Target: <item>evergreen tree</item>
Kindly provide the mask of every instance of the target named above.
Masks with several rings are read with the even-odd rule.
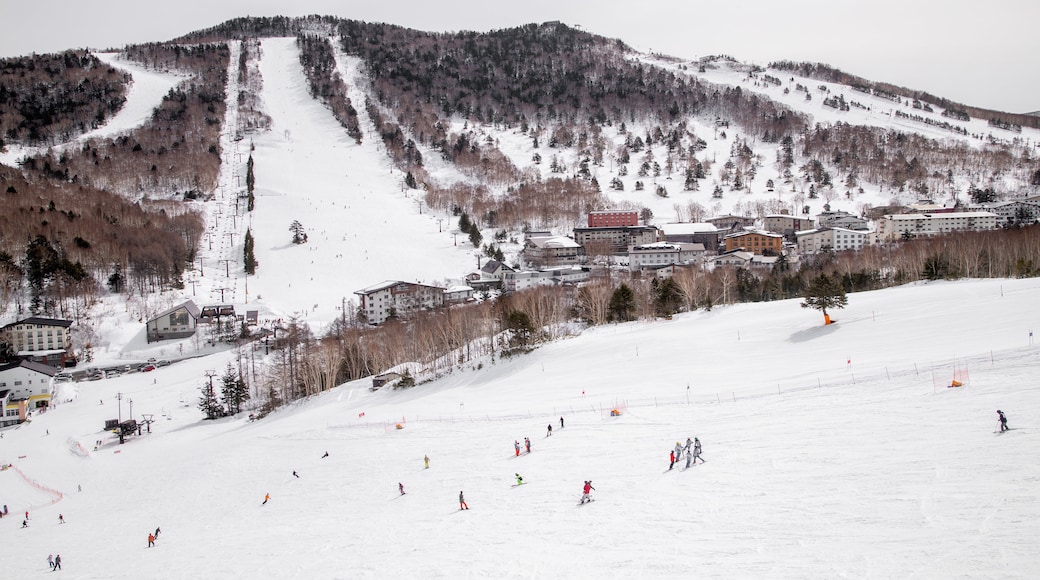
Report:
[[[123,273],[121,264],[117,263],[113,265],[113,271],[107,280],[107,284],[110,291],[114,293],[121,293],[125,289],[126,283],[126,279]]]
[[[520,310],[513,309],[508,313],[506,321],[506,328],[511,332],[510,343],[513,346],[523,347],[528,345],[534,335],[535,329],[528,314]]]
[[[253,247],[255,244],[253,237],[253,228],[245,228],[245,240],[242,244],[242,263],[245,267],[245,273],[252,274],[257,273],[257,266],[260,265],[253,253]]]
[[[633,290],[626,284],[622,283],[613,293],[609,302],[608,308],[608,312],[610,320],[620,322],[632,320],[632,313],[635,308],[635,299]]]
[[[289,229],[293,233],[292,243],[297,244],[307,243],[307,235],[304,226],[297,220],[293,220]]]
[[[227,410],[228,414],[233,415],[241,411],[241,406],[243,402],[249,399],[249,393],[244,381],[238,374],[229,361],[224,374],[221,378],[222,383],[221,392],[223,403]]]
[[[251,233],[251,228],[247,228],[244,241],[244,269],[247,274],[251,275],[255,274],[258,263],[255,257],[254,250],[255,241]]]
[[[847,304],[847,297],[840,280],[836,277],[829,277],[826,273],[822,273],[811,281],[808,287],[803,294],[804,300],[800,305],[804,308],[810,308],[820,310],[825,318],[825,324],[830,324],[831,320],[827,312],[827,308],[838,309],[844,308]]]
[[[203,412],[207,419],[214,419],[223,416],[223,408],[219,402],[216,395],[215,389],[210,378],[208,382],[204,383],[201,389],[202,393],[198,407]]]
[[[255,202],[254,193],[255,182],[254,169],[254,162],[251,152],[247,161],[247,172],[246,176],[247,192],[247,211],[253,211]]]

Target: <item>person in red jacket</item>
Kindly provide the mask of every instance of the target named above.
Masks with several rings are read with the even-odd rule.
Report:
[[[674,467],[675,459],[675,454],[674,450],[670,452],[670,463],[669,470],[670,470]]]
[[[152,547],[154,546],[155,538],[153,534],[149,533],[148,538],[148,547]]]
[[[593,501],[590,497],[590,491],[595,489],[591,484],[591,480],[584,481],[583,494],[580,503],[582,504]]]

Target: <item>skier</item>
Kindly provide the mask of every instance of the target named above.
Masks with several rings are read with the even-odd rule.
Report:
[[[156,544],[154,544],[155,540],[155,536],[154,535],[150,533],[148,536],[148,547],[152,547]]]
[[[514,443],[516,456],[518,457],[520,453],[520,446],[519,442],[515,440]]]
[[[24,528],[28,527],[27,520],[23,519],[23,522],[21,527]]]
[[[693,459],[695,463],[697,459],[700,459],[701,463],[704,463],[705,461],[701,456],[701,444],[698,438],[695,436],[694,440]]]
[[[1005,414],[1001,410],[997,410],[1000,426],[1000,432],[1003,432],[1009,429],[1007,425],[1007,420]]]
[[[584,481],[583,494],[581,498],[580,504],[593,501],[590,497],[590,491],[595,489],[591,484],[591,480]]]
[[[564,419],[561,415],[560,420],[560,429],[564,428]]]
[[[690,438],[688,437],[683,448],[684,452],[688,453],[689,454],[691,448],[692,442]]]
[[[299,476],[295,470],[293,470],[292,475],[297,478],[299,478]]]
[[[691,464],[691,462],[693,455],[688,451],[686,454],[686,461],[685,468],[689,468]]]
[[[525,440],[526,452],[529,453],[531,452],[531,443],[529,438],[525,437]]]
[[[673,450],[674,451],[670,451],[670,463],[669,470],[673,469],[676,459],[675,455],[675,451]]]
[[[404,484],[399,482],[399,487],[400,495],[404,495],[405,493],[403,485]]]
[[[262,504],[263,505],[264,505],[269,501],[270,497],[269,493],[267,493],[266,495],[265,493],[265,498]]]
[[[326,458],[330,455],[329,454],[326,450],[321,458]]]
[[[522,485],[523,483],[523,478],[517,473],[515,473],[515,475],[517,483],[516,485]]]
[[[429,467],[429,459],[428,455],[424,455],[424,459],[425,469],[428,469]]]
[[[63,514],[59,514],[59,524],[64,524],[65,522],[63,516]]]
[[[547,437],[552,435],[552,423],[548,424]]]
[[[459,495],[460,511],[464,509],[467,510],[469,509],[467,504],[464,499],[463,491],[460,491]]]
[[[49,566],[53,571],[54,567],[54,559],[53,555],[49,554],[47,559],[48,561]]]
[[[159,538],[158,537],[160,534],[160,527],[157,527],[154,533],[155,538]]]
[[[60,554],[59,554],[55,556],[53,571],[54,570],[60,570],[61,568],[61,559]]]
[[[675,450],[675,454],[676,460],[681,459],[682,455],[682,447],[678,441],[676,443]]]

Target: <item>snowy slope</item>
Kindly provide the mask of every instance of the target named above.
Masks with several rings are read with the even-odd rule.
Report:
[[[823,328],[818,314],[789,301],[737,306],[678,316],[670,322],[618,324],[543,347],[528,356],[492,362],[408,390],[369,392],[367,380],[348,384],[250,424],[244,417],[203,422],[193,404],[206,369],[221,370],[231,354],[184,361],[149,373],[68,386],[58,407],[0,438],[0,459],[62,498],[33,487],[13,469],[0,472],[0,498],[15,514],[30,509],[30,528],[20,530],[21,516],[0,519],[0,541],[12,555],[4,572],[20,579],[43,572],[47,553],[61,553],[66,576],[82,578],[187,578],[210,577],[306,578],[465,577],[525,578],[848,577],[1034,577],[1040,566],[1033,541],[1040,532],[1040,493],[1036,489],[1040,352],[1028,334],[1040,325],[1035,304],[1040,285],[1035,279],[927,284],[853,295],[836,325]],[[152,433],[121,446],[100,430],[104,419],[128,415],[129,398],[136,418],[153,413]],[[667,471],[668,450],[689,435],[702,439],[706,462],[687,471]],[[593,480],[595,503],[578,507],[581,481]],[[1015,431],[996,435],[996,408],[1004,409]],[[533,439],[533,453],[513,457],[513,440]],[[965,388],[946,389],[955,367],[969,376]],[[158,525],[163,530],[155,548],[146,548],[146,535]],[[458,512],[458,491],[464,490],[470,511]],[[517,471],[528,483],[510,488]]]

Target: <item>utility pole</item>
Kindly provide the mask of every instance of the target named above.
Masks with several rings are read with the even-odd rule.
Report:
[[[133,421],[132,407],[133,403],[131,398],[128,399],[129,405],[129,419]]]
[[[120,424],[121,422],[121,405],[122,395],[121,392],[117,393],[117,399],[118,403],[117,404],[118,408],[117,415],[117,420]]]

